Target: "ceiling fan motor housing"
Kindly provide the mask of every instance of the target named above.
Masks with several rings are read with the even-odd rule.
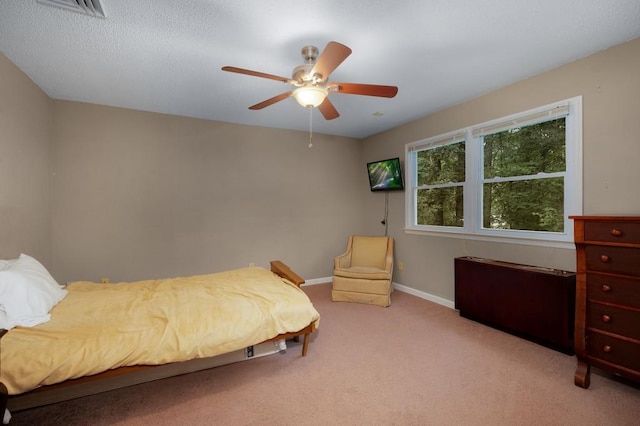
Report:
[[[306,46],[301,49],[301,53],[306,64],[314,64],[317,58],[319,53],[319,49],[317,47],[313,46]]]
[[[292,79],[295,83],[293,84],[302,85],[306,83],[311,82],[313,79],[310,73],[311,73],[314,65],[312,64],[303,64],[305,65],[300,65],[294,68],[292,75]]]
[[[319,49],[315,46],[308,45],[301,49],[301,54],[305,63],[294,68],[292,75],[292,79],[296,85],[305,85],[312,84],[316,85],[321,82],[322,76],[316,75],[312,75],[311,72],[316,64],[316,60],[319,54]]]

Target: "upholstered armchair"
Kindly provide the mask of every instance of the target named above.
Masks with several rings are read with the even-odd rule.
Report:
[[[332,293],[332,300],[370,304],[386,307],[391,304],[390,294],[392,289],[393,255],[394,241],[391,237],[350,236],[346,252],[334,259],[334,271]]]

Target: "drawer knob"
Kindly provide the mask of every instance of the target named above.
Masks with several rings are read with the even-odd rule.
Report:
[[[620,237],[622,235],[622,231],[620,229],[614,228],[610,231],[610,234],[615,237]]]
[[[601,316],[603,322],[607,323],[611,321],[611,317],[605,314],[603,316],[602,314],[602,318]]]
[[[603,351],[606,353],[608,353],[612,352],[612,347],[609,345],[604,345],[603,347]]]
[[[605,263],[609,263],[610,259],[610,257],[604,254],[600,256],[600,258],[601,262]]]
[[[606,293],[611,291],[611,287],[608,285],[607,284],[603,284],[601,287],[601,291]]]

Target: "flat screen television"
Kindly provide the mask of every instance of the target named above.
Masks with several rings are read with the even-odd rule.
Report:
[[[367,168],[371,191],[380,191],[403,190],[404,186],[399,157],[367,163]]]

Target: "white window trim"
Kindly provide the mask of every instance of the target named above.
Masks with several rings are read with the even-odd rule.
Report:
[[[582,95],[564,100],[443,134],[410,143],[405,145],[405,181],[407,185],[405,196],[405,233],[424,235],[527,245],[535,245],[573,249],[573,220],[567,218],[571,215],[581,215],[583,210],[582,123]],[[480,203],[481,191],[472,188],[479,188],[481,175],[480,162],[474,159],[482,158],[480,154],[482,149],[479,139],[484,133],[484,129],[500,129],[501,125],[510,122],[517,122],[521,125],[545,121],[556,112],[567,108],[569,113],[566,117],[566,156],[564,229],[564,233],[552,233],[533,231],[482,229],[482,224]],[[462,139],[466,140],[465,145],[466,180],[464,184],[464,206],[465,222],[463,227],[452,227],[416,225],[415,192],[417,181],[417,161],[413,152],[430,147],[443,146]]]

